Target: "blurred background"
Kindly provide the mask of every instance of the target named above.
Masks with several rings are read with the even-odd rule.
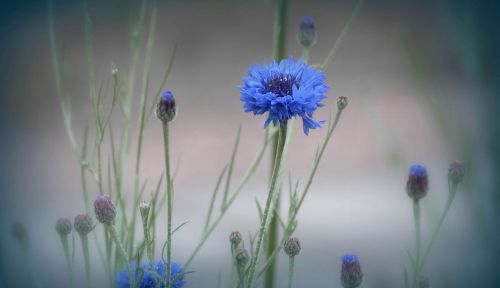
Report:
[[[500,137],[497,110],[500,106],[499,5],[494,1],[388,1],[366,1],[327,71],[328,99],[314,118],[327,120],[338,96],[349,96],[349,104],[326,152],[313,186],[298,217],[299,225],[295,233],[302,241],[302,251],[296,260],[295,287],[340,287],[340,257],[345,253],[358,253],[365,277],[362,287],[403,287],[403,267],[411,267],[405,249],[414,250],[413,204],[404,189],[409,164],[423,163],[430,173],[430,192],[422,201],[423,241],[428,242],[447,198],[447,169],[452,160],[463,160],[467,168],[467,178],[459,191],[423,272],[430,279],[431,287],[500,287],[500,276],[498,272],[500,195],[499,191]],[[229,159],[238,127],[242,127],[241,145],[237,156],[233,182],[234,187],[258,151],[265,135],[264,118],[242,112],[238,87],[248,67],[271,58],[274,15],[274,1],[161,1],[151,69],[151,88],[156,91],[175,44],[178,48],[171,76],[164,88],[174,91],[179,112],[171,130],[173,162],[181,159],[176,184],[174,223],[191,222],[174,235],[174,259],[181,263],[188,257],[201,233],[209,200],[219,172]],[[67,287],[64,257],[54,226],[56,219],[63,216],[71,218],[84,211],[78,166],[65,133],[57,97],[48,34],[48,7],[46,1],[2,1],[0,12],[0,127],[1,131],[0,216],[0,287],[25,287],[23,280],[28,266],[35,267],[36,276],[44,287]],[[258,216],[254,198],[264,203],[271,159],[267,154],[264,162],[195,260],[186,287],[216,287],[219,272],[226,284],[230,270],[229,233],[236,229],[247,235],[258,228]],[[98,86],[109,94],[112,88],[112,65],[126,76],[129,66],[129,37],[131,22],[140,5],[135,1],[92,1],[88,3],[93,24],[95,72]],[[83,2],[55,0],[54,6],[58,46],[65,56],[66,89],[72,100],[73,126],[79,144],[90,112],[86,59]],[[294,39],[302,15],[315,17],[319,40],[311,50],[310,63],[322,63],[355,5],[355,1],[290,0],[287,30],[287,55],[300,56],[300,48]],[[326,129],[318,129],[305,136],[297,120],[287,168],[293,179],[306,181],[317,145],[323,140]],[[149,191],[153,188],[163,168],[163,148],[160,123],[152,118],[145,129],[141,177],[149,180]],[[30,258],[26,258],[11,233],[11,225],[20,221],[27,227],[32,248]],[[105,274],[91,240],[93,287],[104,287]],[[84,286],[83,259],[77,238],[75,260],[77,282]],[[286,287],[287,259],[282,254],[278,261],[278,287]],[[134,98],[135,112],[142,84],[138,80]],[[161,224],[158,236],[162,243],[167,236]],[[96,187],[90,186],[92,197],[97,194]],[[120,128],[119,116],[112,124]],[[288,206],[286,196],[281,205]]]

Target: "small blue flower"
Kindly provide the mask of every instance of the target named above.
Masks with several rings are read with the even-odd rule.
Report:
[[[347,254],[342,257],[341,281],[342,286],[345,288],[356,288],[362,283],[363,275],[361,270],[361,266],[359,260],[357,256],[352,254]]]
[[[410,166],[406,188],[408,196],[417,201],[427,195],[428,188],[428,176],[426,168],[423,165],[415,164]]]
[[[161,120],[165,125],[169,122],[173,121],[177,113],[176,104],[175,99],[171,91],[165,91],[161,96],[158,103],[157,102],[156,113],[157,118]]]
[[[149,263],[142,263],[138,269],[135,263],[131,263],[131,271],[130,271],[140,288],[157,288],[155,287],[165,288],[166,276],[166,263],[162,260],[156,260],[152,268]],[[171,266],[170,281],[173,281],[171,288],[180,288],[184,286],[186,282],[184,275],[184,270],[180,265],[172,261]],[[126,270],[118,272],[116,282],[118,288],[130,288],[131,286],[128,271]]]
[[[268,112],[268,118],[266,119],[264,127],[267,127],[271,122],[275,124],[279,122],[282,126],[286,120],[299,116],[302,118],[304,134],[308,135],[309,129],[319,128],[325,121],[315,121],[313,118],[314,111],[318,108],[324,106],[321,102],[325,97],[328,87],[325,83],[325,74],[309,66],[301,60],[296,61],[291,57],[278,62],[274,61],[269,64],[265,63],[261,65],[256,64],[248,70],[248,77],[243,78],[243,84],[240,88],[240,99],[243,103],[244,112],[251,112],[255,115],[259,115]]]

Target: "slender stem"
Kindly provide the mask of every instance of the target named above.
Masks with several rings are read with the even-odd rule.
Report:
[[[133,213],[130,225],[129,250],[130,255],[132,255],[133,245],[135,237],[135,229],[138,203],[139,197],[137,197],[139,192],[139,183],[140,169],[142,150],[143,137],[145,125],[146,107],[149,86],[150,64],[151,64],[152,48],[154,44],[158,6],[158,0],[154,0],[152,8],[148,38],[146,46],[142,84],[143,84],[143,93],[140,99],[138,133],[135,169],[134,194]]]
[[[166,276],[170,275],[171,271],[171,254],[172,226],[173,192],[173,186],[171,178],[170,162],[169,133],[169,124],[165,123],[163,126],[163,131],[165,159],[166,180],[167,190],[167,204],[168,208],[167,227],[167,267]],[[172,285],[172,281],[168,281],[168,287],[170,288]]]
[[[334,44],[329,53],[320,67],[320,70],[326,71],[327,67],[328,69],[328,64],[332,61],[337,51],[344,39],[350,27],[356,18],[362,6],[364,0],[358,0],[358,1],[351,14],[348,20],[342,29],[340,34],[336,40]]]
[[[277,196],[278,196],[281,184],[282,172],[286,157],[287,144],[288,144],[287,134],[290,133],[291,129],[287,129],[286,121],[285,124],[279,126],[278,142],[276,158],[270,187],[260,227],[256,244],[255,252],[250,264],[248,275],[247,287],[253,287],[253,283],[255,280],[255,273],[259,258],[262,249],[265,236],[269,229],[272,214],[275,209]]]
[[[265,151],[267,147],[275,132],[270,132],[263,145],[257,155],[249,167],[246,172],[235,191],[228,200],[224,210],[222,210],[218,216],[214,221],[202,234],[195,248],[184,265],[184,269],[187,270],[189,266],[208,238],[215,229],[231,205],[236,199],[252,176],[256,170],[261,161]]]
[[[81,239],[83,252],[84,258],[84,262],[86,275],[87,287],[91,287],[93,285],[91,285],[90,266],[90,259],[89,252],[88,239],[87,235],[81,235],[80,233]]]
[[[143,218],[142,216],[143,232],[145,240],[145,243],[147,251],[147,255],[148,261],[152,268],[153,262],[153,255],[151,243],[151,239],[149,225],[149,215],[145,215]]]
[[[324,141],[321,147],[317,156],[314,160],[312,169],[306,185],[298,203],[292,212],[288,220],[288,223],[283,236],[282,237],[280,243],[284,242],[287,236],[291,234],[296,218],[300,209],[311,186],[321,159],[327,146],[340,119],[342,114],[343,110],[338,110],[332,125],[330,126]],[[260,277],[267,269],[280,250],[282,249],[282,245],[278,245],[271,255],[267,260],[263,267],[258,274]]]
[[[297,210],[292,217],[294,221],[298,211],[302,205],[305,198],[309,190],[316,173],[319,166],[320,161],[335,129],[339,121],[342,114],[343,110],[337,110],[337,112],[334,121],[327,134],[325,140],[322,145],[319,151],[318,155],[314,161],[313,165],[313,169],[312,169],[306,185],[295,210]]]
[[[72,287],[73,287],[73,270],[72,263],[70,255],[68,239],[67,235],[60,235],[61,242],[63,247],[64,254],[67,266],[68,266],[68,272],[69,286]]]
[[[414,287],[416,287],[417,282],[419,274],[419,268],[421,249],[421,233],[420,208],[419,201],[417,198],[413,203],[414,220],[415,226],[415,233],[416,241],[415,239],[416,246],[415,251],[416,257],[415,255],[416,259],[414,274]]]
[[[237,269],[239,281],[238,284],[238,288],[243,288],[245,283],[244,268],[244,266],[236,264],[237,265]]]
[[[304,61],[307,65],[309,58],[309,48],[307,47],[303,47],[302,52],[302,61]]]
[[[108,229],[113,240],[114,240],[119,252],[125,261],[127,268],[130,282],[132,287],[135,287],[135,280],[132,276],[131,270],[130,267],[130,261],[127,253],[123,244],[120,239],[115,227],[114,224],[110,224],[106,226],[110,229]]]
[[[275,0],[275,6],[274,38],[273,41],[273,59],[276,61],[286,58],[286,32],[287,24],[288,4],[288,0]],[[266,258],[269,258],[272,252],[276,248],[279,235],[278,230],[278,218],[274,215],[279,213],[279,208],[280,198],[278,193],[278,197],[276,201],[277,205],[271,214],[271,221],[269,233],[267,240],[267,253]],[[264,283],[266,288],[272,288],[274,285],[274,281],[276,261],[273,261],[266,272],[266,275]],[[274,147],[272,157],[272,167],[275,167],[276,152],[278,142],[277,135],[274,139]]]
[[[457,189],[458,185],[453,183],[449,186],[449,192],[447,202],[444,210],[443,213],[440,218],[438,224],[433,232],[431,240],[427,246],[424,253],[420,263],[418,266],[418,272],[422,271],[423,267],[428,256],[429,255],[433,245],[441,229],[445,219],[448,213],[454,199]]]
[[[292,287],[292,283],[294,270],[294,261],[295,257],[290,257],[289,260],[289,273],[288,284],[288,288],[290,288]]]

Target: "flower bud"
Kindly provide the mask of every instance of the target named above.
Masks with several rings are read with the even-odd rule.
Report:
[[[235,231],[230,234],[229,239],[232,245],[236,247],[237,246],[241,243],[242,239],[242,236],[240,232],[239,231]]]
[[[355,288],[359,286],[362,282],[363,275],[361,269],[360,263],[358,257],[352,254],[347,254],[342,257],[341,281],[343,288]]]
[[[139,208],[140,210],[141,216],[144,222],[147,223],[149,217],[150,207],[151,209],[151,204],[152,203],[143,201],[139,204]]]
[[[291,257],[294,257],[299,254],[299,253],[301,249],[300,241],[295,237],[289,237],[284,243],[284,250],[287,255]]]
[[[301,45],[306,48],[313,46],[316,42],[317,38],[317,36],[313,18],[309,16],[305,16],[301,18],[299,33],[298,31],[297,35],[297,39],[300,45]]]
[[[340,96],[337,100],[337,106],[339,110],[342,110],[346,108],[348,104],[348,98],[345,96]]]
[[[463,163],[461,162],[455,161],[453,162],[452,162],[449,168],[448,177],[449,181],[450,181],[455,184],[459,184],[463,179],[465,175],[465,168]]]
[[[111,201],[108,196],[102,195],[98,195],[95,200],[94,203],[94,207],[95,213],[97,220],[103,224],[111,224],[113,223],[116,216],[116,211],[115,207]]]
[[[238,265],[243,267],[247,264],[249,260],[249,256],[248,251],[244,248],[239,248],[236,250],[235,257],[236,261]]]
[[[66,236],[71,233],[72,228],[72,224],[70,220],[67,218],[59,218],[56,223],[56,226],[55,226],[57,233],[61,236]]]
[[[90,215],[86,214],[80,214],[75,217],[73,227],[74,225],[75,231],[76,231],[82,236],[84,236],[91,232],[94,228],[94,223]]]
[[[158,105],[157,103],[156,114],[157,118],[161,120],[164,124],[166,124],[174,119],[176,115],[176,106],[175,99],[171,91],[165,91],[160,98]]]
[[[427,194],[428,188],[428,177],[426,168],[421,165],[415,164],[410,167],[406,188],[408,196],[417,201],[422,198]]]

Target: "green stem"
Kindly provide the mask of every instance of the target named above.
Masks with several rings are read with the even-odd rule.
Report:
[[[309,48],[307,47],[303,47],[302,52],[302,59],[306,64],[308,63],[309,55]]]
[[[243,266],[236,264],[237,266],[238,278],[239,276],[238,288],[243,288],[245,283],[244,270],[244,266]]]
[[[441,229],[445,219],[448,213],[454,199],[457,189],[458,185],[453,183],[449,186],[449,190],[447,202],[445,208],[433,233],[432,236],[431,240],[427,246],[424,253],[420,263],[418,266],[418,272],[422,271],[423,267],[428,256],[429,255],[433,245]]]
[[[294,270],[294,258],[296,257],[290,257],[289,260],[289,273],[288,284],[288,288],[290,288],[292,287],[292,283]]]
[[[270,141],[274,136],[274,132],[269,131],[268,136],[256,157],[250,165],[235,191],[229,198],[225,207],[214,221],[202,234],[195,248],[184,265],[184,269],[187,270],[189,266],[208,238],[215,229],[226,213],[231,205],[236,199],[252,176],[255,173],[256,169],[260,163],[268,145]]]
[[[350,27],[356,18],[362,6],[364,0],[358,0],[358,1],[351,14],[348,20],[342,29],[340,35],[339,35],[329,53],[320,67],[320,70],[326,71],[327,67],[328,69],[328,64],[332,61],[337,51],[344,39]]]
[[[131,270],[130,267],[130,261],[127,253],[123,244],[120,240],[118,233],[115,228],[114,224],[108,224],[107,226],[111,236],[115,243],[118,248],[118,250],[126,264],[129,276],[129,279],[132,287],[135,287],[135,280],[132,276]]]
[[[87,235],[80,235],[81,237],[82,246],[84,258],[84,262],[86,275],[87,287],[91,287],[93,285],[91,285],[90,266],[90,259],[89,252],[88,239]]]
[[[296,218],[301,207],[310,188],[318,167],[323,155],[327,145],[332,137],[334,131],[337,126],[342,114],[343,110],[338,110],[332,125],[328,129],[327,134],[317,155],[313,162],[313,166],[305,188],[298,203],[292,212],[289,218],[287,226],[283,235],[279,243],[284,243],[285,239],[292,233],[292,229],[294,225]],[[259,277],[264,273],[271,264],[278,253],[282,248],[283,245],[278,245],[271,255],[267,260],[263,267],[258,274]]]
[[[286,58],[286,32],[287,24],[288,4],[288,0],[276,0],[274,31],[273,48],[273,59],[276,61]],[[267,253],[266,258],[270,258],[272,251],[276,250],[277,242],[279,237],[278,229],[279,225],[277,217],[274,215],[279,213],[279,207],[280,199],[279,195],[276,201],[277,204],[273,213],[271,213],[271,221],[269,233],[267,240]],[[274,286],[274,278],[276,261],[273,261],[266,272],[265,281],[265,288],[271,288]],[[272,159],[272,167],[275,167],[276,151],[278,142],[276,136],[274,140]]]
[[[170,163],[169,132],[169,124],[165,123],[163,126],[163,138],[164,142],[165,162],[166,177],[167,193],[167,203],[168,209],[167,228],[167,267],[166,275],[170,275],[171,271],[171,254],[172,226],[173,192],[173,187],[171,177]],[[168,281],[168,287],[170,288],[172,285],[172,281]]]
[[[145,243],[147,252],[147,255],[148,261],[152,268],[153,262],[153,255],[151,243],[151,239],[149,225],[148,221],[149,215],[147,215],[142,218],[143,227],[143,231],[145,239]]]
[[[291,129],[287,129],[287,123],[279,126],[277,151],[275,163],[272,176],[271,184],[266,203],[259,231],[254,255],[251,260],[248,275],[247,287],[252,287],[255,280],[255,272],[263,245],[265,235],[269,230],[272,214],[275,210],[276,202],[281,185],[282,172],[286,158],[286,152],[289,140],[288,134],[290,133]]]
[[[415,226],[416,247],[415,251],[416,255],[416,260],[414,272],[414,287],[416,287],[418,279],[419,274],[419,270],[421,250],[421,221],[419,200],[417,198],[413,203],[414,220]]]
[[[136,156],[135,173],[133,213],[130,225],[129,249],[130,256],[133,256],[133,246],[135,239],[135,229],[138,203],[139,199],[138,195],[139,191],[139,183],[140,169],[142,150],[143,137],[145,125],[146,107],[149,85],[150,66],[155,33],[158,7],[158,0],[154,0],[151,15],[148,39],[147,42],[144,63],[145,61],[142,81],[143,87],[143,93],[140,99],[138,131],[137,147]]]
[[[68,266],[68,276],[70,287],[73,287],[73,270],[72,263],[70,255],[68,239],[67,235],[60,235],[61,242],[63,247],[64,254],[67,266]]]

